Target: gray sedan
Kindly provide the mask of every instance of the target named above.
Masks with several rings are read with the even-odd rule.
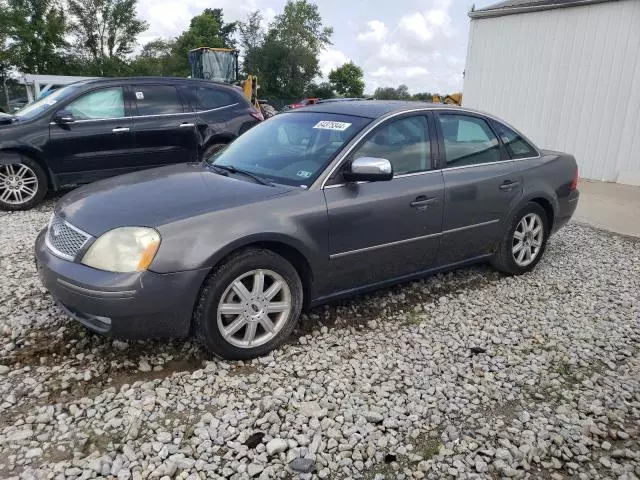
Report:
[[[281,344],[293,330],[302,308],[477,262],[488,262],[507,274],[524,274],[540,261],[551,233],[567,222],[577,206],[577,165],[570,154],[541,150],[516,130],[492,116],[461,108],[420,103],[355,101],[322,104],[281,114],[255,127],[205,162],[172,166],[109,179],[73,191],[58,203],[49,226],[40,233],[35,246],[38,268],[42,281],[66,313],[95,331],[128,338],[195,335],[214,353],[229,359],[244,359],[262,355]]]

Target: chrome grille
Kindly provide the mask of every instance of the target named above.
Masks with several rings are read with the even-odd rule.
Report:
[[[54,216],[51,221],[47,232],[46,243],[49,249],[56,255],[69,260],[73,260],[78,253],[90,238],[90,236],[70,224],[58,216]]]

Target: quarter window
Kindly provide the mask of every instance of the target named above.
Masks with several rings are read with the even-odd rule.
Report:
[[[157,85],[153,86],[145,85],[133,85],[132,88],[136,102],[138,115],[158,115],[178,113],[183,113],[183,108],[182,103],[178,95],[178,91],[174,86],[166,85]]]
[[[230,105],[238,102],[238,100],[230,93],[223,90],[209,87],[195,87],[195,94],[199,105],[197,106],[198,110],[208,110]]]
[[[431,166],[431,158],[430,141],[427,120],[425,116],[414,116],[393,121],[377,130],[357,149],[352,158],[369,157],[384,158],[389,160],[393,167],[394,175],[413,173],[429,170]]]
[[[494,122],[497,131],[511,158],[516,159],[521,158],[534,157],[538,155],[535,149],[527,142],[523,139],[521,135],[508,127],[498,122]]]
[[[444,139],[446,162],[446,167],[453,167],[474,165],[493,162],[501,160],[499,144],[498,140],[486,121],[480,118],[455,114],[439,114],[439,119]]]
[[[65,109],[71,112],[77,120],[120,118],[125,117],[124,95],[122,87],[102,89],[90,92],[84,95],[67,105]]]

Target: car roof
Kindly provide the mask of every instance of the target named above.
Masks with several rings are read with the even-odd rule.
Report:
[[[124,83],[133,84],[131,85],[154,83],[158,84],[195,83],[220,86],[221,87],[239,89],[231,84],[209,80],[177,77],[142,76],[144,77],[107,77],[84,80],[74,83],[74,85],[80,86],[85,85],[106,84],[106,85],[115,83],[117,84]]]
[[[372,119],[380,117],[389,113],[417,109],[442,108],[446,106],[442,104],[436,104],[418,101],[377,100],[353,100],[341,102],[341,101],[321,103],[289,111],[286,113],[295,114],[300,114],[310,112],[339,114],[363,117]],[[448,107],[457,108],[451,105],[446,105],[447,109]]]

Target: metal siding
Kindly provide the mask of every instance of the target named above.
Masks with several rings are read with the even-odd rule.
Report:
[[[610,181],[640,182],[640,27],[640,0],[621,0],[615,2],[481,19],[471,20],[464,85],[463,105],[494,114],[519,128],[540,147],[564,151],[574,154],[579,164],[582,177]]]

